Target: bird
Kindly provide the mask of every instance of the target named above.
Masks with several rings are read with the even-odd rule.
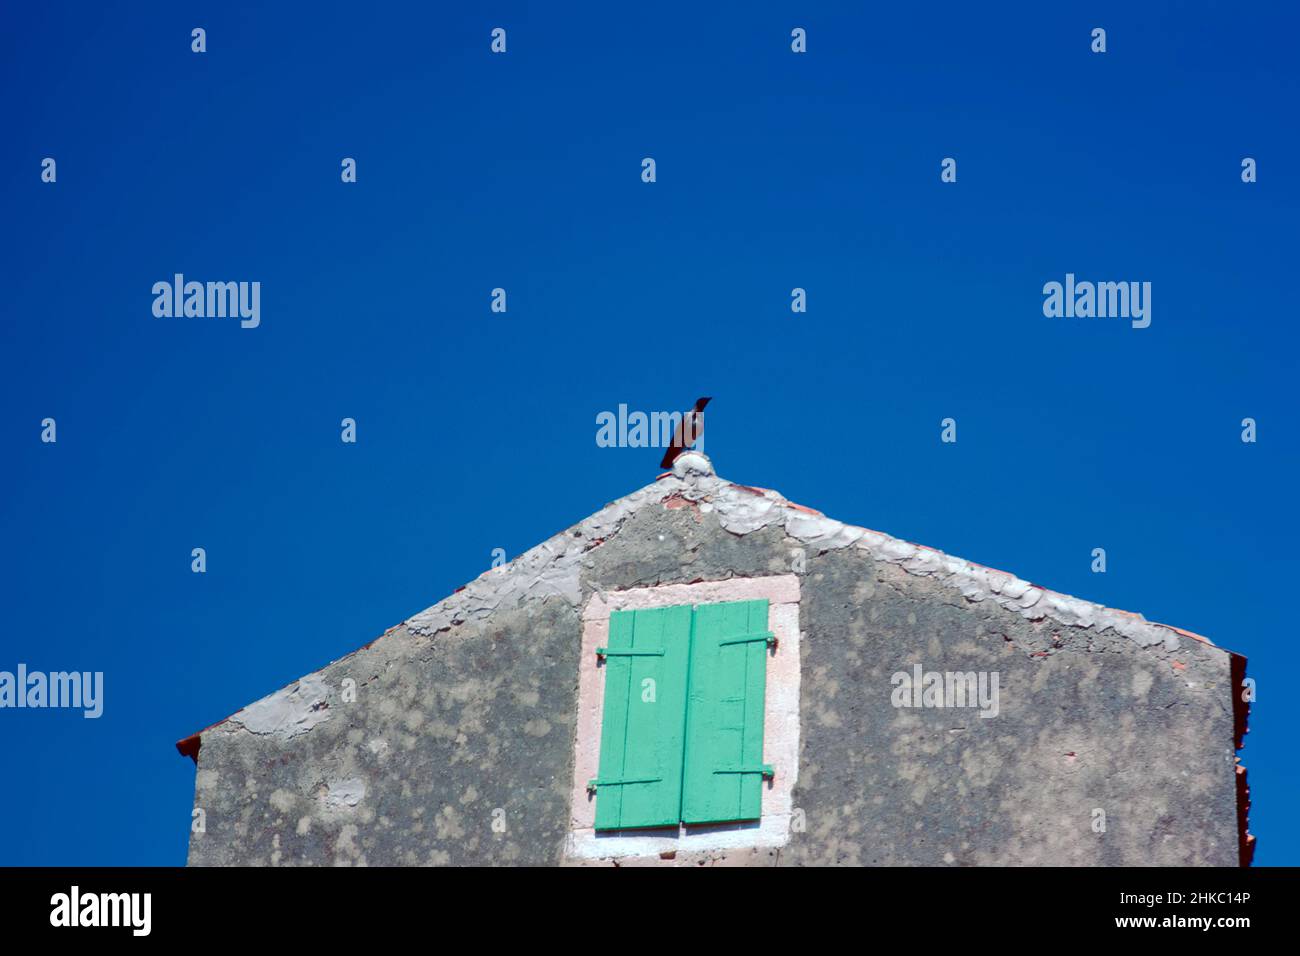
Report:
[[[702,435],[704,424],[703,412],[706,405],[711,401],[711,397],[702,397],[697,400],[693,408],[684,413],[676,428],[672,442],[666,450],[660,468],[670,469],[677,457],[681,454]]]

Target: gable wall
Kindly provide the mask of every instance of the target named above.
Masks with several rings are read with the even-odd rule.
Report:
[[[262,702],[203,734],[194,805],[205,810],[206,833],[191,835],[190,864],[562,864],[570,820],[582,605],[598,591],[790,573],[792,549],[802,548],[800,767],[792,804],[803,812],[803,827],[780,849],[717,851],[702,860],[734,864],[1237,864],[1238,845],[1229,654],[1183,636],[1146,647],[1116,632],[1033,620],[847,546],[821,553],[774,523],[739,535],[722,529],[717,511],[677,499],[624,512],[603,541],[575,554],[569,580],[540,591],[507,587],[499,605],[437,631],[415,619],[320,673],[273,707]],[[890,676],[920,663],[925,670],[996,672],[999,676],[999,716],[981,719],[975,709],[896,708]],[[356,701],[341,700],[344,678],[356,680]],[[686,853],[658,863],[695,864],[702,858]],[[1093,832],[1096,809],[1105,812],[1106,833]]]

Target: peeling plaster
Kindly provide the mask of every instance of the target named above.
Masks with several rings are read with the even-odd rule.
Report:
[[[230,718],[231,722],[238,724],[253,734],[268,735],[281,740],[288,740],[330,719],[331,715],[328,702],[329,688],[318,673],[303,678],[293,685],[250,705]]]

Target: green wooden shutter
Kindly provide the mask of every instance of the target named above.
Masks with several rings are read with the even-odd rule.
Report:
[[[598,779],[594,781],[596,792],[595,830],[666,826],[675,826],[679,822],[687,680],[692,616],[690,605],[611,613],[608,648],[602,648],[605,658],[605,689]]]
[[[757,600],[697,606],[695,613],[691,658],[681,821],[690,824],[757,819],[761,814],[761,793],[765,776],[771,776],[771,768],[762,765],[763,752],[766,663],[771,634],[768,630],[768,600]]]

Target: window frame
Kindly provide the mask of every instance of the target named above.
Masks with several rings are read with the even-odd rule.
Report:
[[[788,841],[793,810],[792,795],[798,772],[800,649],[799,613],[800,583],[797,575],[785,574],[612,591],[594,594],[583,609],[583,632],[579,672],[578,716],[575,731],[571,815],[565,857],[579,861],[654,856],[667,853],[784,846]],[[768,629],[776,636],[777,646],[766,658],[764,706],[763,762],[773,766],[774,776],[761,782],[761,816],[757,819],[717,824],[686,824],[655,829],[594,830],[596,794],[587,791],[587,782],[598,777],[607,667],[598,664],[596,649],[607,645],[612,611],[716,604],[759,599],[768,600]]]

